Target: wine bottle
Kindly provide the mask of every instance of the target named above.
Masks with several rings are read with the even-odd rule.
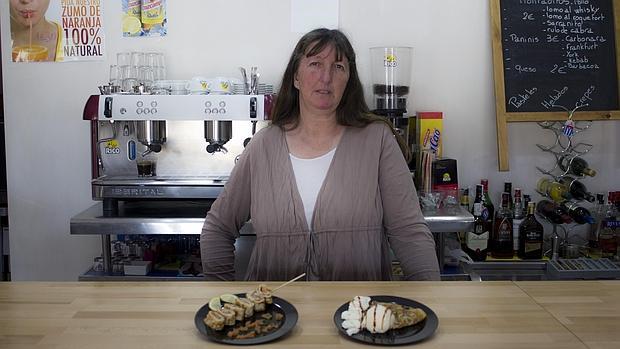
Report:
[[[546,196],[557,202],[561,202],[567,200],[571,198],[571,194],[568,189],[568,187],[559,182],[554,181],[548,178],[541,178],[537,184],[537,189],[541,194]]]
[[[541,223],[537,221],[534,214],[535,208],[535,203],[529,202],[527,210],[527,215],[519,227],[519,243],[518,256],[523,259],[542,259],[543,253],[543,243],[544,229]]]
[[[501,208],[496,214],[491,243],[491,256],[494,258],[512,258],[514,253],[513,250],[513,217],[512,212],[509,207],[510,197],[509,193],[504,192],[502,195],[502,201]]]
[[[571,201],[565,201],[560,205],[563,209],[567,211],[568,215],[573,219],[573,221],[579,224],[584,224],[588,223],[590,224],[594,223],[594,219],[588,210],[582,207]]]
[[[593,177],[596,175],[596,171],[590,168],[588,163],[583,158],[576,156],[577,157],[572,157],[565,155],[559,158],[558,164],[561,170],[573,175],[581,177],[582,176],[589,176]]]
[[[548,200],[540,200],[536,205],[536,212],[554,224],[559,224],[568,223],[572,222],[572,218],[568,214],[567,212],[558,205],[552,201]]]
[[[475,261],[485,261],[486,259],[488,250],[489,232],[485,230],[485,223],[482,217],[482,202],[476,202],[473,207],[474,223],[474,228],[473,232],[467,232],[464,251]]]
[[[488,179],[482,179],[481,184],[483,187],[483,196],[482,217],[485,222],[485,231],[492,232],[493,228],[493,221],[495,212],[493,203],[489,195],[489,188]]]
[[[560,179],[560,183],[565,186],[572,197],[577,200],[586,200],[590,202],[594,202],[595,198],[587,189],[585,185],[579,181],[571,177],[566,176]]]

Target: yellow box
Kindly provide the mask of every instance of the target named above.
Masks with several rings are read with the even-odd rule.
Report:
[[[443,122],[443,112],[417,112],[417,125],[418,143],[420,151],[429,150],[434,152],[438,158],[442,158]]]

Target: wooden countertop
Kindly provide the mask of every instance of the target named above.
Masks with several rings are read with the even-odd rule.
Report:
[[[517,282],[297,282],[278,291],[277,295],[292,303],[299,311],[299,321],[291,334],[282,340],[266,344],[260,347],[299,348],[330,348],[369,347],[351,341],[339,334],[332,320],[335,310],[356,295],[394,295],[413,299],[425,304],[435,311],[439,319],[439,327],[434,337],[415,346],[419,348],[502,348],[620,348],[620,281],[551,281]],[[225,293],[245,292],[255,287],[257,283],[156,282],[0,282],[0,348],[202,348],[219,346],[204,339],[196,329],[193,322],[195,312],[212,297]]]

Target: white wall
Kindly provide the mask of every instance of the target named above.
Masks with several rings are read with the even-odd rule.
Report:
[[[107,60],[99,62],[16,64],[10,62],[10,45],[8,1],[0,5],[7,144],[7,157],[10,215],[10,245],[13,280],[75,280],[100,250],[100,241],[97,237],[69,236],[69,218],[94,203],[90,199],[89,123],[81,120],[82,109],[88,95],[97,93],[97,88],[107,77],[107,68],[119,51],[156,49],[166,52],[170,78],[189,78],[195,75],[216,76],[238,76],[238,66],[259,66],[262,81],[277,84],[292,49],[301,34],[290,33],[290,2],[283,0],[245,1],[233,0],[170,0],[168,6],[169,35],[162,38],[122,38],[120,30],[120,1],[105,1],[104,12]],[[509,126],[511,172],[498,172],[488,0],[402,0],[384,1],[362,0],[340,0],[340,28],[348,34],[357,52],[360,76],[367,87],[370,78],[369,47],[394,45],[414,47],[413,80],[411,110],[436,110],[444,112],[445,156],[458,159],[461,186],[473,186],[483,177],[489,177],[492,197],[498,198],[503,181],[508,180],[532,194],[538,175],[534,165],[549,163],[550,157],[540,152],[533,144],[549,138],[536,124],[513,124]],[[598,122],[581,139],[594,143],[595,149],[586,159],[600,171],[596,179],[586,181],[593,192],[620,188],[620,122]]]

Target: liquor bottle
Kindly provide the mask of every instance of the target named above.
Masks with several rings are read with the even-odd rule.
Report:
[[[515,191],[513,209],[514,219],[522,219],[524,216],[523,211],[523,204],[521,194],[521,189],[519,188],[515,188]]]
[[[508,206],[510,210],[513,210],[513,206],[512,189],[512,183],[510,182],[505,182],[504,185],[504,192],[509,194],[509,206]]]
[[[495,212],[493,203],[489,195],[489,190],[488,179],[482,179],[481,184],[483,187],[483,197],[482,216],[485,222],[485,231],[491,232],[493,229],[493,221]]]
[[[599,236],[601,228],[601,223],[605,216],[605,211],[604,194],[602,193],[597,194],[597,203],[594,210],[594,217],[595,221],[594,224],[591,224],[588,234],[588,248],[589,252],[588,254],[590,258],[601,258],[601,251],[599,243]]]
[[[541,194],[546,196],[557,202],[561,202],[570,199],[571,195],[569,191],[567,186],[548,178],[541,178],[537,184],[537,189]]]
[[[483,185],[479,184],[475,186],[476,187],[474,199],[474,204],[477,203],[483,204]],[[472,215],[473,213],[473,206],[472,208]]]
[[[462,188],[462,192],[460,200],[460,204],[465,210],[469,212],[469,190],[468,188],[464,188],[463,190]]]
[[[566,211],[562,209],[559,205],[549,200],[542,200],[537,203],[536,208],[536,212],[554,224],[559,224],[568,223],[572,222],[572,220]]]
[[[515,192],[513,206],[512,210],[514,219],[513,220],[513,248],[516,253],[519,248],[520,225],[522,222],[524,217],[523,212],[523,205],[521,195],[521,188],[515,188]]]
[[[602,222],[599,237],[599,242],[601,250],[601,257],[608,258],[614,259],[617,255],[617,250],[618,244],[615,236],[618,223],[617,219],[618,213],[615,207],[615,194],[611,192],[608,195],[608,204],[606,208],[605,217]]]
[[[487,256],[489,238],[490,234],[489,231],[485,230],[485,223],[482,217],[482,202],[478,202],[473,205],[474,224],[474,228],[473,232],[467,232],[466,235],[464,251],[475,261],[485,261]]]
[[[530,195],[524,194],[523,197],[523,203],[524,209],[523,214],[524,216],[527,215],[527,208],[529,204],[530,201],[531,203],[531,199]]]
[[[527,210],[527,215],[521,224],[519,230],[519,237],[520,235],[519,243],[518,256],[523,259],[542,259],[543,255],[543,243],[544,229],[541,223],[537,221],[534,214],[535,208],[535,203],[529,202]]]
[[[558,164],[561,170],[573,175],[580,177],[585,176],[589,176],[593,177],[596,175],[596,171],[590,168],[588,163],[580,157],[572,157],[565,155],[559,158]]]
[[[509,207],[510,197],[509,193],[504,192],[502,195],[502,200],[501,209],[497,211],[491,242],[491,256],[494,258],[512,258],[514,254],[513,249],[514,242],[513,241],[513,217],[512,212]]]
[[[580,224],[586,224],[586,223],[590,224],[594,223],[594,219],[588,210],[578,205],[574,202],[570,201],[566,201],[559,205],[563,208],[563,209],[567,211],[568,215],[572,218],[575,223]]]
[[[571,177],[566,176],[560,179],[560,183],[564,185],[568,190],[571,196],[577,200],[586,200],[590,202],[594,202],[595,198],[587,189],[585,185],[579,181]]]

